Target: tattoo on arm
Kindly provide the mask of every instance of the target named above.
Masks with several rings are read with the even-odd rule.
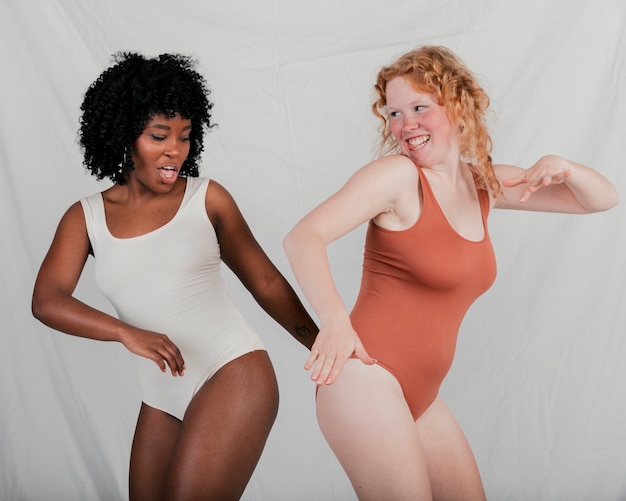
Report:
[[[294,328],[296,335],[302,338],[307,338],[311,336],[311,332],[309,328],[304,325],[300,325],[296,324]]]

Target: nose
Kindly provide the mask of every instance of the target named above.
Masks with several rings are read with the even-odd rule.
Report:
[[[417,117],[412,115],[407,115],[409,116],[405,116],[403,122],[402,126],[403,130],[413,130],[418,129],[420,125],[418,120]]]
[[[167,142],[164,154],[167,156],[172,158],[180,155],[180,151],[181,147],[180,141],[176,139],[173,139]]]

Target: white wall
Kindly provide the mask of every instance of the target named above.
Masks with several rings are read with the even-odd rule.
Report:
[[[0,258],[0,498],[10,500],[125,500],[130,442],[140,398],[129,356],[122,347],[59,335],[30,317],[30,298],[34,277],[62,213],[76,199],[106,187],[84,173],[76,140],[80,102],[88,85],[107,66],[114,51],[181,52],[195,56],[212,89],[218,128],[208,135],[201,174],[217,178],[232,192],[262,245],[282,271],[293,281],[280,245],[283,236],[301,216],[342,184],[353,171],[372,158],[377,124],[369,112],[371,84],[379,67],[421,43],[443,44],[456,51],[477,74],[492,97],[494,161],[528,166],[544,153],[559,154],[596,167],[624,193],[626,146],[626,4],[621,0],[501,0],[316,0],[233,0],[229,2],[144,0],[4,0],[0,20]],[[442,390],[473,446],[490,500],[626,500],[626,416],[625,205],[606,213],[578,217],[496,211],[491,218],[491,233],[498,256],[499,276],[494,286],[469,312],[461,331],[456,362]],[[245,495],[246,500],[342,501],[355,499],[347,479],[321,436],[314,415],[314,387],[302,369],[307,353],[265,315],[230,277],[233,295],[267,344],[279,377],[282,408],[263,457]],[[355,299],[359,280],[363,232],[361,228],[329,249],[340,289],[349,304]],[[77,291],[83,300],[112,311],[96,289],[89,265]]]

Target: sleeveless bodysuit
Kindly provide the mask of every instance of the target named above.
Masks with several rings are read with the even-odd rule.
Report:
[[[370,220],[366,237],[361,288],[351,315],[352,324],[370,355],[399,381],[414,419],[418,418],[436,398],[442,381],[451,366],[455,351],[457,337],[461,322],[471,304],[494,283],[496,272],[495,258],[487,230],[487,218],[489,210],[489,193],[485,190],[477,189],[485,237],[479,241],[471,241],[462,237],[450,226],[436,200],[426,177],[418,167],[423,200],[420,218],[411,228],[400,231],[385,230]]]
[[[205,209],[205,197],[209,179],[188,177],[182,202],[174,218],[160,228],[140,236],[120,239],[111,235],[107,227],[102,196],[99,192],[81,201],[86,221],[88,234],[94,253],[96,282],[103,293],[112,304],[121,320],[133,326],[167,335],[181,351],[186,365],[184,376],[173,377],[169,371],[163,373],[153,361],[141,356],[133,355],[145,404],[164,411],[182,420],[189,402],[204,382],[230,361],[249,352],[264,349],[262,342],[245,321],[237,309],[227,291],[220,272],[221,266],[220,249],[214,229]]]

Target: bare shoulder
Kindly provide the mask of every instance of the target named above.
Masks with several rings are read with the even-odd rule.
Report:
[[[77,201],[70,206],[63,215],[59,224],[59,228],[63,228],[69,230],[86,231],[86,226],[85,217],[81,202]]]
[[[226,188],[221,184],[211,178],[208,185],[205,198],[207,209],[210,207],[218,208],[223,205],[227,206],[233,204],[234,204],[234,199]]]
[[[241,214],[235,200],[228,190],[221,184],[215,180],[211,179],[208,185],[205,198],[205,205],[207,213],[214,225],[218,226],[226,220],[234,217],[241,218]]]
[[[62,217],[59,223],[47,256],[45,261],[56,262],[55,259],[63,263],[62,267],[69,266],[65,260],[71,256],[78,256],[77,259],[84,261],[89,251],[90,246],[85,217],[82,207],[81,202],[76,202],[70,206]]]
[[[383,175],[406,176],[417,177],[417,167],[408,157],[398,154],[394,154],[377,159],[364,166],[361,170],[376,172]]]
[[[51,248],[69,249],[84,254],[88,253],[90,246],[85,215],[81,202],[77,201],[69,207],[59,222],[53,241]]]
[[[386,198],[387,204],[385,210],[381,210],[373,219],[378,226],[391,230],[403,230],[413,225],[419,216],[421,209],[419,194],[419,177],[418,168],[412,160],[403,155],[392,155],[380,159],[377,166],[383,173],[378,183],[379,188]]]
[[[393,191],[411,186],[414,187],[419,180],[417,168],[415,164],[408,158],[402,155],[397,154],[384,157],[373,161],[367,164],[357,171],[352,177],[349,182],[355,182],[364,183],[370,185],[378,191],[389,189]]]

